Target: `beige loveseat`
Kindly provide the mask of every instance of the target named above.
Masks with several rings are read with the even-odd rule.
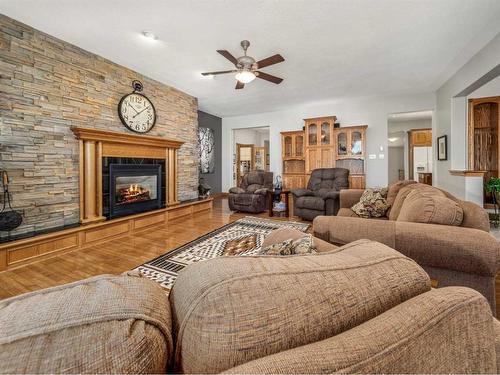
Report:
[[[389,186],[387,201],[392,205],[386,216],[379,219],[371,219],[359,218],[350,208],[359,201],[364,190],[341,190],[340,195],[340,209],[337,217],[319,217],[314,220],[313,229],[315,235],[333,244],[342,245],[363,238],[369,239],[383,243],[416,261],[430,276],[436,286],[466,286],[481,292],[488,300],[494,313],[496,309],[495,296],[495,277],[497,273],[500,256],[500,247],[498,241],[489,232],[490,225],[487,214],[484,209],[473,203],[460,200],[445,191],[413,181],[403,181]],[[441,224],[427,223],[430,222],[441,222]]]
[[[259,256],[223,257],[190,265],[181,272],[169,296],[154,282],[134,276],[103,276],[0,301],[0,373],[156,373],[160,372],[195,373],[427,373],[497,373],[500,348],[500,328],[483,296],[470,288],[454,287],[431,290],[429,277],[414,261],[379,243],[363,240],[338,248],[320,240],[314,240],[321,254],[298,256]],[[266,243],[305,234],[285,230],[274,233],[266,239]]]

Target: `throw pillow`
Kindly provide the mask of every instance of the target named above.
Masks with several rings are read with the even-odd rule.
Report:
[[[351,210],[355,213],[360,217],[367,218],[376,218],[384,216],[390,205],[388,204],[386,199],[388,190],[385,188],[369,188],[364,191],[361,197],[359,202],[352,206]]]
[[[312,235],[310,234],[294,240],[292,239],[285,240],[285,241],[270,245],[264,248],[262,248],[259,254],[264,255],[289,255],[312,254],[317,253],[317,251],[313,241]]]

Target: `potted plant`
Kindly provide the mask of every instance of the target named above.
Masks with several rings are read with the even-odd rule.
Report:
[[[491,177],[485,186],[485,190],[493,195],[493,197],[496,203],[500,203],[500,178],[492,177]]]

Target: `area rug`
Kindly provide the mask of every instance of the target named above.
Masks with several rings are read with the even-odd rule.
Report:
[[[166,289],[171,289],[179,272],[189,264],[223,256],[246,256],[256,254],[261,247],[264,237],[273,230],[281,228],[293,228],[305,232],[310,224],[287,221],[281,221],[251,217],[245,217],[215,230],[143,264],[135,269],[139,271],[146,277],[157,282]]]

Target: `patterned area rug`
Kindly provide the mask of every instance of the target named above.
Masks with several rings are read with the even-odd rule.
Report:
[[[300,230],[305,232],[310,224],[287,221],[281,221],[250,217],[245,217],[215,230],[188,243],[141,265],[135,269],[147,277],[159,283],[166,289],[171,289],[179,271],[192,263],[222,256],[242,256],[255,254],[260,248],[265,236],[273,230],[286,227]]]

